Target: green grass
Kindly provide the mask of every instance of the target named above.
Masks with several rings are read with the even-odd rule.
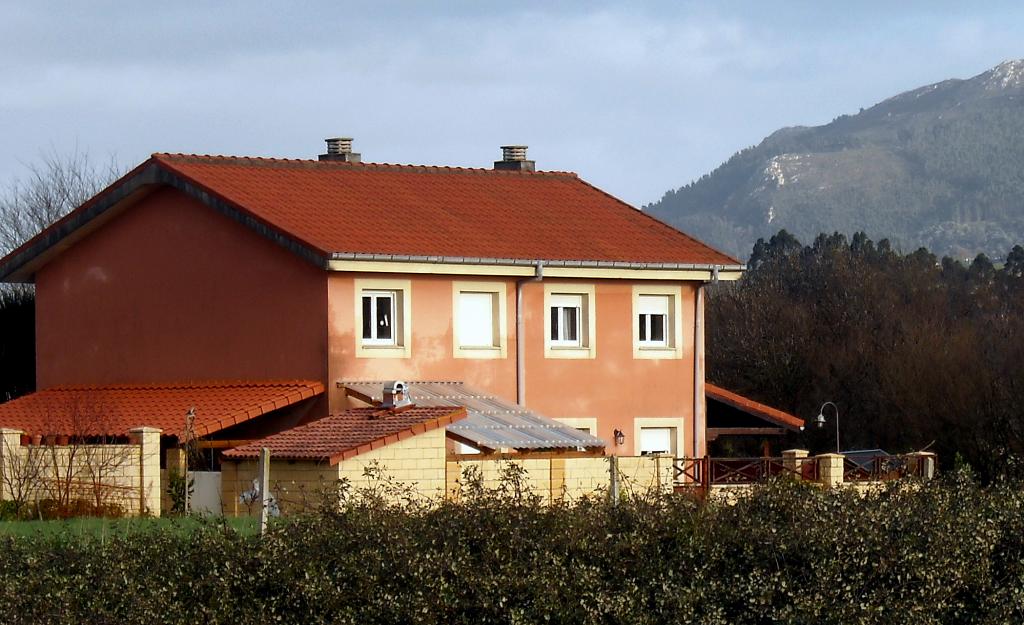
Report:
[[[192,531],[205,524],[219,524],[226,523],[228,527],[244,535],[252,535],[258,532],[258,519],[250,517],[228,518],[208,518],[204,519],[195,517],[153,518],[130,518],[114,519],[90,517],[62,520],[0,521],[0,536],[28,537],[33,536],[63,536],[86,538],[100,538],[151,531],[171,531],[184,534]]]

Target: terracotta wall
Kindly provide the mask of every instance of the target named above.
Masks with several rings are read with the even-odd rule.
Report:
[[[453,276],[328,273],[173,189],[159,189],[62,253],[37,274],[37,374],[39,388],[61,384],[192,381],[234,379],[307,378],[324,380],[330,390],[331,409],[341,409],[346,403],[334,383],[343,379],[424,379],[463,381],[513,401],[516,397],[515,279]],[[549,280],[525,285],[526,405],[547,416],[597,418],[600,437],[612,442],[615,428],[626,433],[625,444],[608,450],[625,456],[637,453],[634,418],[681,418],[684,454],[692,451],[693,433],[694,283],[682,283],[682,357],[658,361],[633,358],[632,283],[625,280]],[[409,279],[413,325],[408,358],[364,357],[357,353],[355,329],[355,279]],[[507,345],[504,357],[488,359],[455,358],[452,333],[453,281],[497,281],[506,285]],[[571,360],[544,356],[544,286],[561,282],[593,285],[596,302],[596,358]]]
[[[328,278],[329,385],[332,411],[346,406],[343,395],[334,388],[337,380],[384,380],[393,379],[463,381],[515,401],[515,337],[510,335],[506,359],[465,359],[453,357],[452,312],[452,277],[427,275],[411,277],[412,330],[410,358],[360,358],[356,354],[355,311],[356,298],[355,279],[411,279],[408,275],[333,273]],[[514,334],[512,315],[515,303],[515,281],[496,278],[492,282],[506,282],[509,334]],[[454,279],[480,280],[471,277]]]
[[[608,451],[624,455],[637,454],[633,420],[637,418],[677,417],[682,419],[684,448],[678,452],[689,454],[693,438],[693,342],[695,285],[682,283],[682,353],[679,359],[651,360],[633,359],[633,336],[632,283],[622,280],[551,280],[524,285],[526,360],[526,405],[551,418],[588,417],[598,418],[598,436],[612,442],[615,428],[626,432],[625,444]],[[489,279],[454,276],[364,275],[337,273],[329,275],[329,357],[328,376],[332,411],[352,405],[335,386],[338,380],[385,380],[389,379],[462,381],[510,400],[516,400],[515,279],[495,278],[491,281],[507,283],[508,341],[506,358],[477,360],[453,357],[453,281]],[[355,315],[355,279],[410,279],[413,326],[409,358],[383,358],[361,357],[356,354]],[[596,358],[575,360],[546,358],[544,346],[544,283],[587,283],[595,286],[596,310]]]
[[[37,382],[39,389],[61,384],[238,379],[299,378],[324,379],[326,364],[326,279],[323,271],[255,233],[174,190],[159,190],[72,246],[37,274]]]

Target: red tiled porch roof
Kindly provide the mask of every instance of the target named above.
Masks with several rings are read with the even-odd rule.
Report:
[[[87,436],[121,436],[136,427],[144,426],[160,428],[164,435],[180,435],[184,432],[187,410],[195,407],[194,434],[201,437],[324,393],[322,382],[305,380],[265,381],[216,382],[192,384],[154,384],[91,386],[63,386],[46,389],[0,404],[0,427],[19,429],[29,434]]]
[[[805,421],[793,415],[760,403],[710,383],[705,382],[705,393],[706,397],[726,404],[742,411],[783,427],[791,429],[798,429],[804,427]]]
[[[450,406],[414,406],[396,411],[384,410],[376,407],[354,408],[270,436],[224,452],[225,458],[238,460],[258,458],[261,447],[270,448],[271,458],[300,459],[327,462],[332,465],[349,458],[449,424],[466,416],[465,408]]]

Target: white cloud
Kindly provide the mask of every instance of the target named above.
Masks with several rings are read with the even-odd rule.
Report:
[[[997,62],[1010,47],[1013,18],[994,31],[955,17],[892,18],[869,29],[845,11],[815,15],[783,8],[736,9],[692,3],[576,5],[531,3],[484,5],[469,3],[438,11],[417,3],[377,3],[358,11],[346,4],[308,3],[296,8],[250,3],[200,4],[184,2],[127,11],[102,3],[23,4],[6,13],[0,28],[0,136],[0,181],[17,172],[19,165],[41,149],[73,139],[95,154],[115,153],[129,161],[163,150],[311,157],[319,151],[321,137],[340,132],[351,133],[367,159],[487,166],[503,142],[525,142],[541,167],[578,170],[588,180],[637,205],[710,170],[733,152],[785,124],[822,122],[907,88]],[[913,24],[918,32],[901,39],[894,33]],[[972,54],[980,31],[986,42],[983,53]]]

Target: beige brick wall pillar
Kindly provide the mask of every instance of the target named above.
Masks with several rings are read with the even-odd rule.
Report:
[[[185,449],[181,447],[174,447],[166,450],[165,457],[165,465],[168,470],[173,470],[177,471],[178,475],[183,475],[185,471],[186,457]]]
[[[801,449],[792,449],[782,451],[783,465],[786,470],[798,476],[803,476],[802,470],[803,465],[809,455],[809,451]]]
[[[161,513],[161,503],[160,440],[162,429],[147,427],[139,427],[129,431],[131,442],[139,446],[140,456],[139,484],[140,488],[140,514],[159,517]]]
[[[15,463],[19,460],[19,456],[21,452],[21,437],[23,432],[19,430],[6,428],[0,428],[0,500],[8,500],[12,497],[7,475],[14,470]]]
[[[841,486],[844,481],[844,474],[843,463],[845,458],[842,454],[829,453],[819,455],[814,458],[818,464],[818,471],[819,481],[827,487],[832,487]]]

